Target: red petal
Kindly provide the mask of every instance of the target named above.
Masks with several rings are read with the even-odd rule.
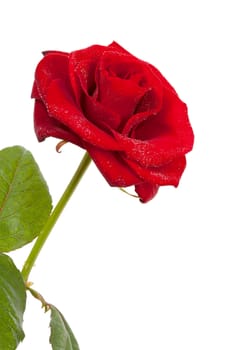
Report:
[[[44,56],[54,54],[58,56],[58,55],[63,56],[69,57],[69,53],[63,52],[64,51],[54,50],[46,50],[41,53],[44,55]]]
[[[154,117],[156,117],[157,113],[157,111],[152,109],[148,111],[134,114],[131,118],[129,118],[124,127],[122,131],[122,134],[126,136],[129,136],[134,129],[139,125],[146,121],[148,122],[148,119]]]
[[[121,187],[125,187],[133,185],[140,182],[140,180],[137,176],[124,162],[117,153],[100,150],[93,147],[88,146],[87,149],[91,157],[94,161],[100,171],[111,186]]]
[[[191,150],[193,146],[194,138],[193,132],[188,119],[187,110],[186,105],[182,102],[173,93],[173,95],[164,106],[163,111],[153,118],[148,118],[146,122],[138,126],[131,138],[115,133],[115,138],[124,148],[126,155],[131,159],[136,161],[144,167],[160,166],[169,162],[185,154]]]
[[[123,120],[133,114],[140,100],[145,94],[148,88],[140,85],[140,82],[143,71],[140,62],[131,56],[125,54],[105,51],[101,57],[97,69],[98,74],[96,78],[98,87],[98,100],[108,108],[113,110],[120,115]]]
[[[35,76],[35,80],[37,89],[40,96],[43,100],[47,94],[47,90],[52,80],[60,79],[67,83],[67,90],[69,87],[70,94],[72,94],[71,86],[69,82],[68,61],[68,55],[64,54],[50,53],[43,58],[39,63],[36,69]]]
[[[40,95],[38,91],[36,81],[35,83],[34,81],[32,90],[31,94],[31,98],[40,99]]]
[[[156,184],[161,186],[168,185],[178,186],[180,178],[185,168],[186,164],[186,160],[184,156],[176,159],[169,163],[162,166],[156,167],[146,168],[142,167],[137,163],[130,160],[125,159],[125,161],[128,165],[142,180],[155,185]]]
[[[168,89],[168,90],[173,92],[176,96],[177,94],[177,93],[173,87],[162,74],[157,68],[150,64],[146,62],[144,63],[147,64],[148,68],[150,72],[150,74],[155,75],[153,76],[157,78],[156,79],[160,80],[164,88]]]
[[[48,89],[48,93],[45,101],[48,110],[48,114],[59,121],[64,125],[70,129],[74,133],[85,142],[87,142],[95,146],[109,150],[120,150],[121,148],[112,136],[111,136],[99,128],[87,119],[77,107],[74,101],[69,94],[69,91],[63,81],[57,80],[53,80],[50,85]]]
[[[50,136],[68,141],[80,146],[80,147],[84,147],[81,139],[77,137],[77,136],[67,129],[60,123],[56,120],[51,117],[49,117],[46,109],[42,101],[38,100],[35,101],[34,112],[34,124],[35,132],[39,141],[43,141],[46,138]]]
[[[154,198],[154,197],[157,193],[159,189],[159,187],[158,185],[154,185],[145,182],[135,186],[135,190],[139,197],[141,202],[145,203],[149,201]]]
[[[80,50],[75,51],[70,54],[69,67],[70,80],[78,102],[80,102],[80,97],[79,92],[80,88],[86,95],[92,94],[95,88],[95,71],[97,63],[105,48],[106,47],[98,45],[94,45],[87,48]]]
[[[108,48],[112,51],[118,52],[120,53],[127,54],[132,56],[129,52],[117,43],[118,42],[113,41],[109,46],[108,44]]]
[[[90,96],[86,95],[85,95],[82,100],[83,104],[83,109],[87,118],[100,128],[106,130],[117,129],[121,122],[121,118],[119,114],[115,113],[115,111],[107,108],[103,105]]]

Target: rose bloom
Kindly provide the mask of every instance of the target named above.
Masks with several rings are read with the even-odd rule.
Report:
[[[133,185],[141,201],[146,202],[154,197],[160,186],[170,185],[177,186],[186,165],[185,154],[192,149],[194,138],[192,129],[189,122],[186,105],[180,99],[174,89],[157,69],[150,64],[135,57],[115,42],[107,46],[95,45],[69,53],[54,51],[46,51],[36,70],[32,96],[35,100],[34,119],[35,131],[39,142],[50,136],[70,142],[86,149],[100,171],[111,186],[125,187]]]

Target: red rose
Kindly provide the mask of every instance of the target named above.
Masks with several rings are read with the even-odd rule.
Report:
[[[69,53],[50,51],[44,53],[44,57],[37,66],[32,96],[35,100],[35,108],[34,115],[35,131],[39,141],[43,141],[46,137],[51,136],[71,142],[87,150],[101,172],[111,186],[125,187],[133,185],[142,202],[146,202],[154,197],[160,186],[169,185],[177,186],[186,164],[185,154],[192,149],[194,136],[188,118],[186,105],[180,100],[174,89],[156,68],[132,55],[114,42],[108,46],[95,45],[87,48]]]

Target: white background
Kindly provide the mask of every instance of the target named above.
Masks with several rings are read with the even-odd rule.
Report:
[[[119,0],[45,1],[6,1],[0,4],[1,57],[0,64],[0,148],[18,144],[23,145],[33,153],[47,181],[55,204],[82,157],[83,151],[72,145],[66,145],[60,155],[55,152],[56,140],[52,139],[38,144],[33,129],[33,102],[30,97],[35,67],[41,58],[41,51],[54,49],[68,51],[83,48],[96,43],[106,45],[115,40],[133,54],[151,63],[160,69],[188,105],[190,118],[196,136],[194,150],[188,156],[188,165],[178,188],[161,188],[156,198],[149,203],[144,205],[115,188],[110,188],[102,176],[92,164],[45,246],[30,277],[35,287],[47,300],[55,305],[62,311],[77,337],[81,350],[184,350],[233,349],[233,291],[232,274],[233,270],[232,189],[232,77],[232,18],[231,1],[146,0],[142,1]],[[19,350],[48,350],[49,314],[44,315],[39,303],[29,295],[24,323],[25,341],[19,346]],[[32,245],[11,254],[18,267],[21,267]]]

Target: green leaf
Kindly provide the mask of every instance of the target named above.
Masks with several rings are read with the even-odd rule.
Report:
[[[48,218],[52,208],[51,199],[47,185],[40,171],[38,166],[30,152],[20,146],[14,146],[0,150],[0,251],[7,252],[19,248],[33,240],[40,232]]]
[[[23,339],[24,337],[24,333],[22,328],[23,318],[23,314],[25,309],[26,299],[26,291],[23,279],[20,273],[14,264],[10,257],[4,254],[0,253],[0,349],[5,350],[14,350]]]
[[[79,350],[79,347],[74,335],[72,331],[64,317],[56,307],[52,305],[50,305],[51,309],[51,317],[50,326],[51,330],[50,341],[53,350]]]

